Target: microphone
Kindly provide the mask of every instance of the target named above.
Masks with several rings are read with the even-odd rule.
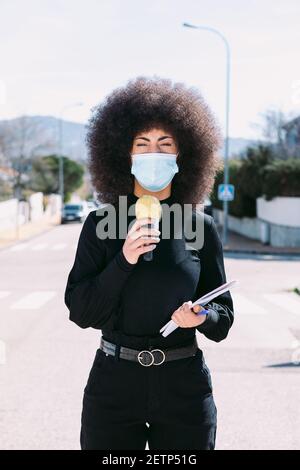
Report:
[[[159,222],[161,217],[162,209],[161,204],[158,198],[154,196],[148,195],[143,195],[136,201],[135,208],[135,214],[137,219],[140,219],[150,217],[154,219],[151,223],[144,225],[145,227],[159,229]],[[143,254],[143,259],[146,261],[153,261],[153,250]]]

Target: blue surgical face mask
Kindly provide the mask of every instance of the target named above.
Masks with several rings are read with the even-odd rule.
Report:
[[[167,187],[175,175],[179,170],[176,161],[177,154],[157,153],[145,153],[141,154],[132,154],[132,162],[131,173],[134,175],[141,186],[150,191],[157,192]]]

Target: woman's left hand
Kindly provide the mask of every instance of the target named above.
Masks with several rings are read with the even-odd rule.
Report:
[[[199,311],[205,308],[199,305],[196,305],[191,309],[192,302],[190,300],[189,302],[185,302],[177,309],[176,309],[171,318],[178,326],[183,328],[196,327],[202,324],[206,320],[207,314],[196,315]]]

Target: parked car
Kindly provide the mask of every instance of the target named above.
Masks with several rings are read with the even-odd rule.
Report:
[[[82,201],[78,203],[68,203],[64,204],[62,211],[61,222],[62,224],[71,221],[77,221],[84,222],[84,221],[87,216],[89,212],[88,206],[86,202],[87,201]]]

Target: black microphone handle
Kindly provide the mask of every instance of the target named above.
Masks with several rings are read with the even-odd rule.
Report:
[[[153,250],[148,252],[147,252],[143,254],[143,259],[146,261],[152,261],[153,259]]]
[[[143,259],[146,261],[152,261],[153,259],[153,252],[155,249],[154,247],[153,250],[150,251],[143,254]],[[159,228],[159,219],[155,219],[154,223],[150,223],[146,225],[148,225],[148,228],[154,228],[158,230]]]

